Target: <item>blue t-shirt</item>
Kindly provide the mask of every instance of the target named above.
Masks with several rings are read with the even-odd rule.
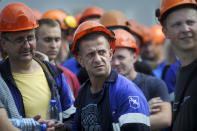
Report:
[[[152,70],[152,71],[154,75],[155,76],[160,79],[162,78],[162,73],[165,66],[165,61],[162,62],[156,66],[158,67]]]
[[[164,80],[168,88],[168,92],[170,93],[174,92],[175,86],[176,72],[180,64],[180,61],[176,61],[175,63],[170,66],[166,72],[166,74]]]

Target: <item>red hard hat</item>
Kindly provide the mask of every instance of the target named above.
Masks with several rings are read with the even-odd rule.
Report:
[[[20,31],[32,29],[37,28],[39,25],[37,21],[35,16],[34,16],[33,12],[29,7],[22,3],[16,2],[9,4],[3,8],[1,12],[0,13],[0,32],[18,31]]]
[[[116,38],[115,43],[115,47],[122,47],[135,49],[136,53],[139,54],[139,50],[136,43],[135,39],[130,33],[125,30],[121,29],[116,29],[118,30],[114,30],[115,36],[115,40]]]
[[[113,52],[115,48],[115,42],[114,44],[115,39],[113,34],[106,28],[104,26],[97,22],[91,21],[86,21],[84,22],[83,23],[79,25],[74,34],[74,37],[72,45],[72,51],[75,57],[77,57],[77,53],[75,51],[76,45],[78,40],[87,34],[89,34],[95,32],[103,32],[107,34],[111,39],[110,46]]]

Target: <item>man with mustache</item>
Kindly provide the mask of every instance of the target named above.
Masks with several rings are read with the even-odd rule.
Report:
[[[66,119],[70,117],[75,112],[75,108],[73,106],[74,101],[71,94],[68,84],[64,76],[60,70],[49,62],[39,60],[34,57],[34,53],[36,48],[36,43],[35,30],[39,25],[31,9],[22,3],[15,2],[7,5],[2,10],[0,16],[0,27],[2,44],[4,49],[8,54],[8,58],[3,61],[0,66],[0,71],[4,80],[8,86],[14,99],[17,109],[19,113],[22,117],[33,117],[39,114],[42,119],[46,119],[46,116],[49,105],[51,99],[55,99],[59,108],[60,119]],[[49,75],[52,74],[53,78]]]

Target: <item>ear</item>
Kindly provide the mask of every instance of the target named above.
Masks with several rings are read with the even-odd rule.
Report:
[[[82,57],[81,56],[77,56],[77,58],[76,58],[79,64],[83,67],[84,67],[84,63]]]
[[[162,27],[162,30],[167,40],[168,39],[169,39],[168,33],[167,32],[167,28],[166,27]]]
[[[0,45],[5,53],[6,51],[7,53],[5,42],[5,40],[1,38],[0,41]]]
[[[133,53],[133,59],[134,63],[137,61],[138,57],[137,53],[135,53],[137,52]]]
[[[109,54],[110,61],[112,61],[112,57],[114,52],[113,53],[112,49],[110,49]]]

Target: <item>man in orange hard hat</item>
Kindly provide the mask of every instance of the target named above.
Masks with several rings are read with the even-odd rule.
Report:
[[[61,46],[58,56],[56,58],[56,63],[58,64],[62,64],[69,56],[70,52],[69,45],[72,38],[72,36],[77,25],[77,23],[74,17],[72,16],[67,15],[64,11],[57,9],[52,9],[47,11],[42,15],[42,19],[51,19],[56,20],[60,23],[61,27],[61,44],[62,42]]]
[[[173,124],[172,131],[193,131],[197,130],[196,121],[197,111],[196,113],[197,106],[196,102],[197,98],[197,90],[196,86],[197,82],[197,0],[162,0],[161,8],[156,11],[156,15],[163,27],[163,31],[167,39],[171,39],[172,47],[181,64],[177,71],[177,75],[175,89],[175,100],[173,106]]]
[[[62,38],[60,24],[56,21],[52,19],[41,19],[37,22],[39,22],[39,26],[36,30],[37,46],[37,50],[45,54],[49,57],[49,61],[54,64],[59,68],[63,70],[64,75],[67,80],[75,98],[76,98],[80,85],[78,80],[74,73],[71,72],[71,71],[64,67],[56,63],[58,63],[56,59],[56,58],[58,55],[62,44],[66,44],[61,42]]]
[[[91,130],[110,131],[119,130],[126,131],[131,130],[142,131],[146,131],[150,130],[149,112],[148,105],[146,99],[140,89],[133,83],[123,76],[118,74],[116,71],[111,69],[110,63],[115,46],[114,43],[114,35],[106,28],[102,25],[96,22],[90,21],[86,21],[79,25],[74,35],[72,47],[72,51],[77,60],[86,70],[88,74],[89,78],[82,86],[75,103],[77,109],[74,123],[73,127],[73,131],[82,130],[90,131]]]
[[[164,68],[166,64],[166,60],[164,52],[165,38],[165,37],[162,31],[162,26],[160,25],[155,25],[151,27],[152,38],[153,52],[152,50],[153,54],[153,59],[152,63],[153,62],[157,65],[155,66],[157,67],[152,70],[155,76],[161,79],[162,77],[162,75]]]
[[[114,30],[119,29],[123,29],[134,35],[135,34],[140,34],[135,32],[137,31],[136,30],[138,31],[136,32],[140,32],[139,28],[138,28],[137,24],[129,23],[125,15],[121,12],[117,10],[110,10],[106,12],[105,12],[100,19],[100,23],[107,27],[109,29]],[[152,75],[153,75],[152,72],[151,68],[145,63],[141,61],[137,60],[137,62],[135,64],[135,68],[137,71]],[[135,39],[139,41],[138,42],[139,45],[141,40],[138,36],[139,35],[135,35],[136,36]],[[138,40],[139,38],[140,40]]]
[[[59,112],[60,120],[63,118],[69,118],[76,111],[73,105],[74,101],[71,94],[69,86],[65,78],[60,70],[56,67],[50,63],[45,61],[41,61],[33,56],[36,48],[36,43],[35,30],[39,25],[31,9],[22,3],[15,2],[7,5],[2,10],[0,16],[0,32],[2,32],[1,37],[3,47],[8,54],[8,58],[3,61],[0,66],[0,71],[4,80],[8,86],[14,99],[17,108],[19,113],[23,117],[33,117],[36,115],[40,114],[42,119],[46,119],[47,110],[51,99],[56,99],[59,108]]]
[[[139,50],[137,46],[136,42],[133,36],[128,32],[122,29],[116,29],[118,30],[114,30],[116,40],[115,43],[116,46],[114,54],[112,58],[112,60],[111,64],[113,69],[117,69],[118,72],[134,82],[142,91],[144,94],[149,104],[150,114],[150,118],[151,130],[159,130],[170,126],[171,122],[171,107],[169,95],[165,83],[161,80],[155,77],[149,75],[145,75],[144,73],[137,72],[134,67],[134,63],[135,63],[137,59],[137,55],[139,54]]]
[[[92,21],[99,22],[101,16],[103,15],[104,11],[102,8],[95,6],[91,6],[83,10],[80,16],[79,20],[79,24],[86,21],[90,21],[90,20]],[[76,60],[74,57],[72,57],[62,63],[63,66],[71,70],[74,74],[78,75],[79,71],[84,70]]]

